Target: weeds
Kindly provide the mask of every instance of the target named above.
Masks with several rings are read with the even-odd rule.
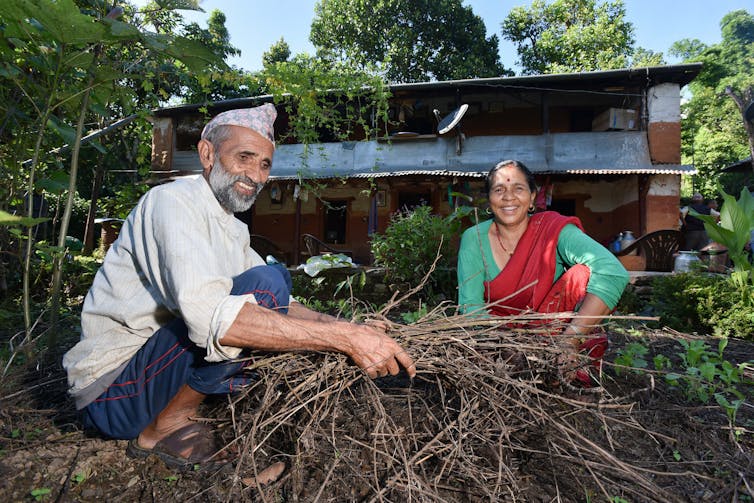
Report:
[[[747,376],[747,370],[754,367],[754,360],[736,365],[725,359],[723,353],[728,343],[728,339],[719,339],[717,351],[712,350],[704,339],[678,340],[683,351],[676,353],[680,361],[679,368],[673,370],[673,362],[668,356],[661,354],[655,355],[652,359],[655,371],[665,372],[664,379],[668,384],[681,390],[686,401],[696,401],[706,404],[713,399],[726,413],[731,427],[732,437],[737,441],[741,434],[741,429],[735,427],[737,413],[747,398],[739,388],[754,385],[754,381]],[[645,372],[648,366],[647,356],[649,352],[647,346],[639,342],[631,342],[619,350],[614,362],[616,375],[622,375],[628,368],[635,373]]]

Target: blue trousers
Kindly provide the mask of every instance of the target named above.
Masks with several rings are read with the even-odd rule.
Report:
[[[242,371],[249,361],[207,362],[204,358],[206,350],[195,345],[188,337],[188,330],[182,319],[178,318],[158,330],[132,358],[118,378],[96,399],[83,410],[83,422],[86,427],[96,429],[108,437],[119,439],[130,439],[138,436],[168,404],[182,386],[186,384],[196,391],[206,395],[231,393],[250,383],[254,376]],[[234,279],[231,295],[253,294],[259,305],[286,314],[291,287],[291,276],[285,268],[276,264],[251,268]]]

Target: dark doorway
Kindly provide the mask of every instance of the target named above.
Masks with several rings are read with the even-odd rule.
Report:
[[[566,216],[575,216],[575,209],[576,205],[575,200],[569,199],[560,199],[558,200],[554,199],[548,209],[559,213]]]
[[[424,192],[420,193],[414,192],[399,192],[398,197],[398,211],[409,211],[419,206],[426,205],[430,205],[431,200],[431,196],[429,192]]]
[[[346,242],[347,215],[348,201],[323,201],[324,207],[324,242],[331,244],[341,244]]]

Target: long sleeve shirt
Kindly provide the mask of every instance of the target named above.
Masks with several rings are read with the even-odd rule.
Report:
[[[63,364],[67,371],[70,390],[80,409],[110,385],[129,360],[154,333],[176,317],[183,318],[188,328],[188,336],[199,347],[206,348],[206,361],[221,361],[237,357],[242,349],[222,346],[219,342],[235,319],[245,302],[255,302],[253,295],[230,296],[233,278],[253,266],[264,265],[264,260],[250,247],[247,226],[222,208],[203,177],[180,180],[151,189],[139,202],[125,222],[117,240],[110,248],[85,300],[81,318],[82,333],[80,341],[64,355]]]
[[[587,292],[596,295],[611,309],[616,306],[628,282],[628,274],[622,265],[613,254],[574,225],[568,223],[558,235],[554,283],[570,267],[575,264],[585,264],[590,270],[590,277],[587,287]],[[501,272],[494,259],[488,235],[493,220],[490,219],[468,229],[463,233],[459,249],[458,264],[459,305],[462,312],[476,312],[486,304],[484,298],[484,282],[496,278]]]

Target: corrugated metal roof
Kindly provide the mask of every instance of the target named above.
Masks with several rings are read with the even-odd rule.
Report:
[[[422,90],[435,90],[477,87],[527,87],[544,88],[561,85],[568,86],[573,83],[610,81],[613,85],[641,80],[645,85],[649,86],[664,82],[673,82],[683,86],[687,84],[697,76],[702,67],[702,63],[688,63],[690,64],[669,65],[559,74],[525,75],[509,77],[498,77],[410,83],[388,85],[389,89],[394,93]],[[228,109],[250,107],[274,101],[272,94],[251,97],[228,99],[205,104],[188,104],[161,108],[151,111],[156,116],[172,116],[195,111],[206,106],[211,113],[215,114]]]
[[[611,131],[605,132],[565,133],[525,136],[475,136],[459,141],[458,137],[436,137],[390,142],[371,141],[315,144],[310,145],[296,144],[277,146],[270,180],[300,179],[375,178],[417,175],[434,176],[484,177],[493,166],[503,159],[516,159],[528,166],[534,173],[545,174],[612,175],[639,174],[695,174],[693,166],[658,164],[652,164],[650,157],[645,133],[640,131]],[[174,168],[183,171],[202,171],[195,152],[175,152],[173,159]]]

